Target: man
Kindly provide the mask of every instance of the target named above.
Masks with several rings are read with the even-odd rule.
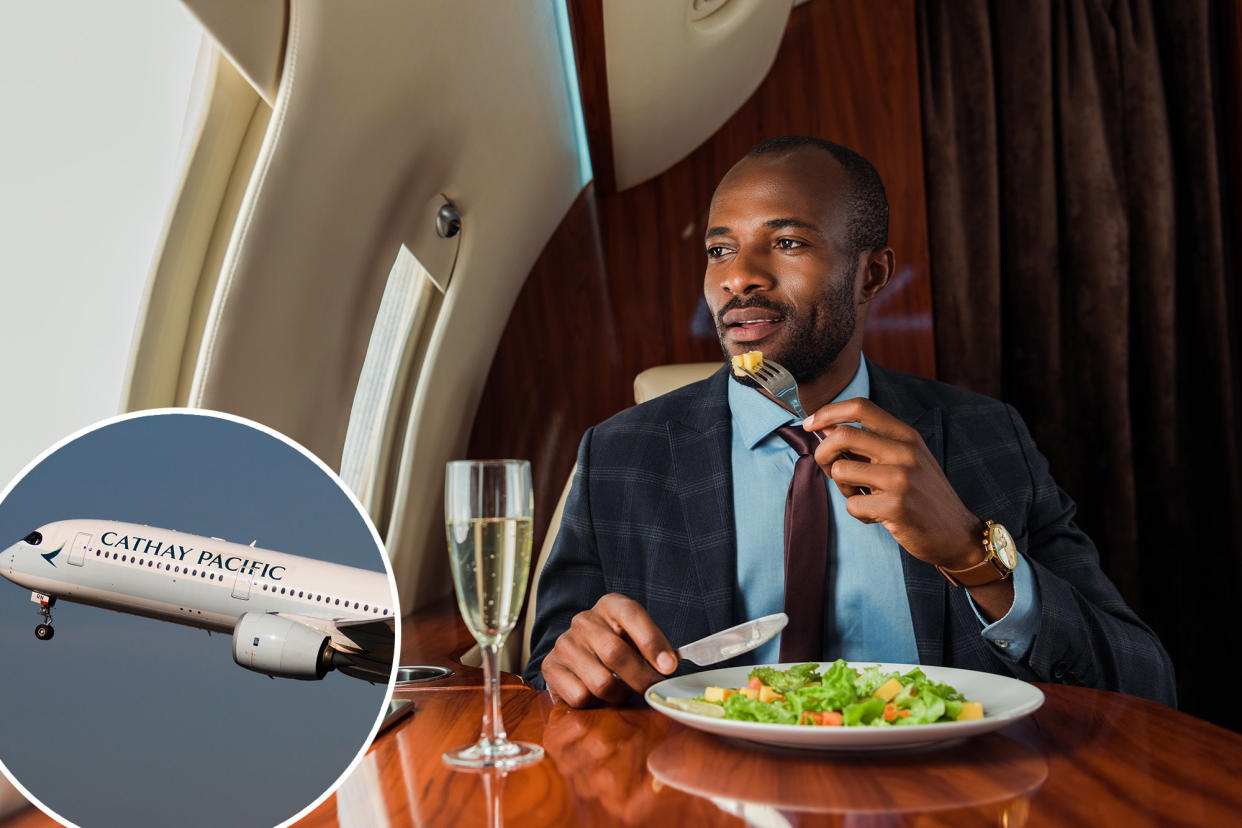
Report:
[[[1084,684],[1175,703],[1171,664],[1154,634],[1132,613],[1099,568],[1095,546],[1072,522],[1075,506],[1055,485],[1017,412],[1002,403],[930,380],[889,372],[861,357],[867,310],[894,273],[894,253],[887,245],[888,204],[878,174],[862,156],[830,142],[788,136],[761,143],[727,173],[711,199],[704,292],[727,358],[754,349],[793,372],[808,419],[801,424],[762,392],[733,381],[727,366],[711,377],[621,413],[585,434],[559,535],[541,578],[527,679],[573,706],[621,702],[678,668],[674,647],[743,621],[785,608],[792,620],[779,639],[730,663],[845,659],[938,664],[1012,675],[1029,680]],[[1007,540],[1019,554],[1002,554]]]

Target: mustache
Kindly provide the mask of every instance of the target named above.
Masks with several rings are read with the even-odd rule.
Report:
[[[757,308],[773,311],[785,318],[790,318],[793,314],[792,309],[785,305],[762,296],[756,296],[746,300],[734,295],[716,314],[716,321],[719,328],[724,326],[723,318],[729,311]]]

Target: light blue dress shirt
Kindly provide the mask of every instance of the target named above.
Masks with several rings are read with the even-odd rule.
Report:
[[[732,467],[739,599],[747,619],[782,611],[784,590],[783,547],[785,498],[798,454],[774,430],[786,424],[798,425],[798,420],[764,395],[737,382],[729,382],[728,400],[732,416]],[[906,663],[920,663],[906,592],[899,545],[881,524],[864,524],[848,513],[845,498],[834,483],[827,482],[834,524],[835,559],[831,562],[826,605],[833,610],[825,614],[825,658]],[[1013,575],[1015,599],[1007,615],[989,625],[971,601],[983,634],[1001,656],[1015,661],[1025,655],[1039,627],[1040,602],[1029,565],[1021,555]],[[870,386],[865,360],[861,360],[857,373],[835,401],[869,396]],[[755,663],[778,662],[780,635],[755,651]]]

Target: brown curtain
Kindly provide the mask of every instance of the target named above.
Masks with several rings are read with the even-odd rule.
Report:
[[[1233,208],[1237,200],[1237,10],[1201,0],[1052,0],[990,3],[983,0],[922,0],[917,4],[923,125],[938,373],[942,379],[1007,400],[1025,416],[1059,483],[1079,504],[1078,522],[1096,541],[1106,570],[1139,614],[1157,630],[1176,664],[1182,709],[1241,730],[1242,712],[1224,712],[1215,693],[1225,669],[1237,684],[1242,677],[1234,651],[1242,635],[1242,457],[1239,453],[1242,371]]]

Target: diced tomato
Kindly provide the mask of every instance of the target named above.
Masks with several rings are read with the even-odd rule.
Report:
[[[803,711],[801,724],[820,724],[818,714],[810,711]]]
[[[750,689],[757,690],[761,688],[763,682],[756,676],[752,676],[749,678],[748,687]]]
[[[893,722],[898,715],[897,708],[891,703],[887,703],[883,712],[883,717],[886,721]]]
[[[821,713],[821,724],[828,726],[841,726],[843,719],[842,713],[837,711],[826,710]]]
[[[910,717],[910,710],[906,709],[899,710],[899,715],[902,717]]]

